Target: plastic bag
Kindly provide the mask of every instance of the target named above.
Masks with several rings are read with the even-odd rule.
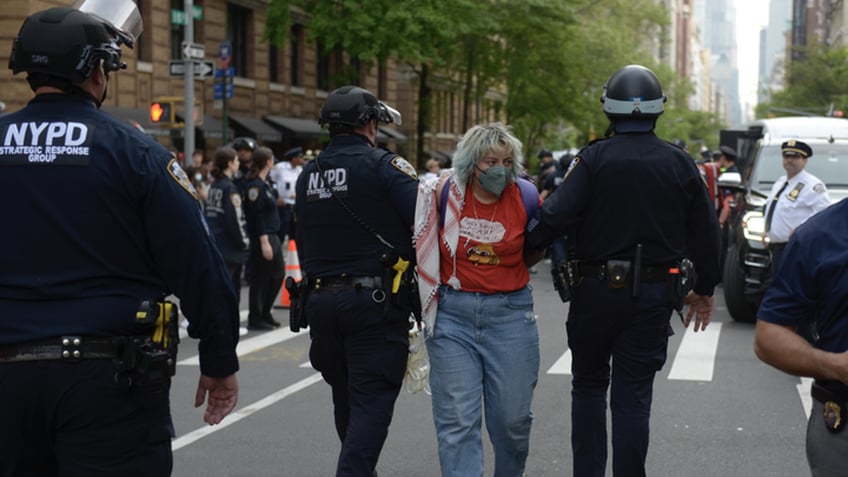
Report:
[[[431,394],[429,383],[429,379],[430,365],[425,343],[424,332],[415,325],[409,332],[409,354],[407,363],[407,367],[404,378],[404,383],[406,391],[411,394],[415,394],[422,391],[429,395]]]

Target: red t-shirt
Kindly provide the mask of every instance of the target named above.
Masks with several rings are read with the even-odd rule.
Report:
[[[459,280],[461,291],[488,293],[509,292],[521,289],[529,282],[529,274],[523,258],[524,234],[527,218],[518,186],[514,183],[509,183],[497,202],[488,204],[477,201],[468,185],[465,195],[466,199],[460,215],[459,224],[459,237],[456,256],[456,276]],[[454,258],[450,256],[444,242],[444,233],[440,231],[440,268],[441,282],[447,285],[454,272]]]

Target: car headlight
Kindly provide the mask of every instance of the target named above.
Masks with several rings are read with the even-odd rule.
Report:
[[[750,211],[743,215],[742,223],[744,239],[756,241],[761,241],[765,233],[765,220],[762,213],[759,211]]]

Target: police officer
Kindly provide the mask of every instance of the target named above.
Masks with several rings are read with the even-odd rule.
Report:
[[[730,147],[731,146],[721,145],[719,151],[718,162],[722,172],[739,172],[736,162],[737,154],[736,150]]]
[[[539,161],[539,171],[535,181],[540,192],[542,191],[548,176],[554,173],[557,169],[557,163],[554,159],[553,154],[550,150],[542,149],[537,154]]]
[[[297,240],[301,267],[306,276],[309,290],[305,305],[312,341],[310,352],[311,362],[332,388],[336,429],[342,444],[336,472],[336,476],[365,476],[374,474],[378,458],[386,438],[396,399],[400,390],[408,356],[408,319],[417,289],[409,279],[414,253],[411,237],[418,183],[416,171],[406,160],[392,152],[374,148],[378,122],[401,124],[400,114],[376,98],[370,91],[354,86],[344,86],[332,92],[321,110],[319,123],[329,126],[330,141],[328,147],[316,158],[305,165],[296,185]],[[399,287],[392,283],[399,273]]]
[[[245,199],[244,204],[250,241],[247,280],[249,284],[249,304],[248,329],[257,330],[269,330],[280,326],[279,322],[273,318],[271,311],[285,274],[285,266],[279,237],[280,219],[277,206],[277,190],[273,183],[269,181],[269,174],[274,165],[273,152],[268,147],[260,147],[254,151],[249,170],[245,180]]]
[[[848,247],[848,202],[841,201],[809,219],[797,229],[788,242],[781,264],[759,307],[755,335],[755,352],[762,361],[795,376],[815,377],[811,392],[813,400],[806,433],[806,455],[813,477],[845,476],[845,457],[848,452],[848,433],[845,428],[848,411],[848,316],[845,309],[848,302],[848,276],[845,272],[845,252]],[[795,331],[812,325],[816,326],[816,336],[811,345]]]
[[[239,161],[236,151],[232,148],[225,145],[216,150],[213,161],[213,167],[211,174],[215,179],[208,192],[204,211],[211,233],[215,239],[218,248],[224,258],[238,298],[240,298],[241,282],[241,271],[248,257],[249,241],[246,230],[246,220],[244,216],[242,207],[243,199],[241,193],[232,181],[239,167]]]
[[[160,300],[165,294],[175,293],[190,324],[189,335],[200,339],[200,379],[194,405],[199,406],[209,397],[204,421],[215,425],[234,408],[237,396],[238,307],[225,265],[208,234],[194,188],[172,155],[154,140],[98,109],[105,97],[110,74],[126,67],[121,61],[121,44],[134,45],[143,23],[134,2],[127,0],[87,0],[77,8],[56,7],[33,13],[24,22],[12,46],[9,65],[14,74],[24,72],[35,96],[23,110],[0,117],[0,200],[7,205],[3,217],[15,230],[0,236],[0,246],[5,252],[0,273],[0,381],[6,391],[0,394],[0,475],[78,476],[171,475],[173,429],[169,407],[170,369],[175,360],[174,307]],[[168,338],[153,334],[154,320],[170,331]]]
[[[799,140],[791,139],[782,143],[781,150],[785,175],[781,176],[773,185],[766,203],[765,212],[765,233],[772,259],[772,270],[776,270],[779,265],[782,253],[793,231],[811,216],[827,208],[831,203],[827,189],[820,179],[805,170],[807,163],[813,152],[809,145]]]
[[[253,138],[247,137],[240,137],[233,140],[231,147],[236,150],[239,160],[239,169],[237,173],[234,177],[234,181],[237,185],[241,185],[249,170],[252,159],[253,153],[257,146],[256,142]]]
[[[695,330],[704,329],[711,320],[713,288],[719,280],[718,239],[715,212],[694,162],[682,150],[656,137],[653,131],[665,100],[659,80],[649,69],[632,64],[615,72],[608,80],[601,100],[614,136],[591,142],[576,155],[563,181],[539,209],[541,224],[529,236],[531,250],[538,250],[555,237],[567,231],[574,258],[571,263],[574,290],[567,323],[568,345],[572,352],[572,444],[575,476],[604,476],[606,463],[606,401],[609,387],[612,418],[613,471],[615,477],[645,475],[653,378],[665,362],[672,310],[684,300],[685,283],[678,279],[683,257],[692,259],[698,278],[687,301],[691,306],[683,324],[687,326],[695,314]]]

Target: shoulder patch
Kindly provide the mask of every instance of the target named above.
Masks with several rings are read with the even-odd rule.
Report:
[[[248,190],[248,198],[251,202],[255,202],[258,199],[260,191],[258,186],[253,186],[255,187],[250,187]]]
[[[169,173],[172,178],[196,200],[198,200],[198,196],[196,191],[190,180],[185,172],[177,162],[175,158],[172,158],[167,167]]]
[[[238,193],[231,193],[230,198],[231,202],[234,207],[237,208],[241,207],[242,202],[241,195]]]
[[[401,156],[396,156],[389,162],[398,170],[414,179],[418,179],[417,173],[413,166]]]
[[[564,183],[577,165],[578,165],[581,160],[581,156],[575,156],[572,160],[567,170],[562,179],[562,183]]]
[[[814,191],[818,193],[825,193],[826,191],[826,189],[823,183],[819,182],[821,183],[817,183],[813,188]]]

